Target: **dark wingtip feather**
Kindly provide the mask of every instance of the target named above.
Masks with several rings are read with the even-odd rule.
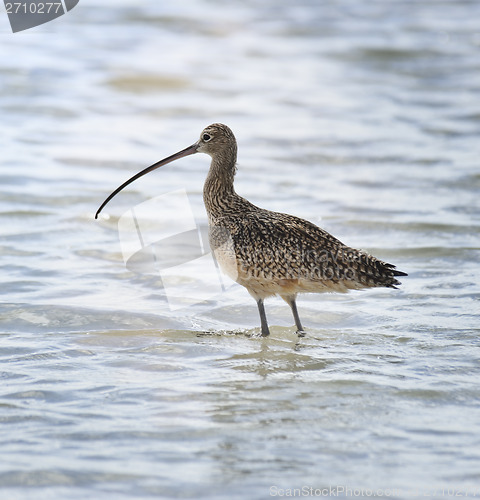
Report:
[[[380,261],[376,264],[379,269],[383,267],[383,270],[389,274],[388,282],[384,286],[389,288],[398,289],[397,285],[401,285],[401,282],[394,278],[400,276],[408,276],[408,274],[402,271],[398,271],[394,265]]]

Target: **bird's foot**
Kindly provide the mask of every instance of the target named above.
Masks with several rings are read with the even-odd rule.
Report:
[[[306,335],[306,330],[305,332],[302,328],[302,330],[297,330],[297,332],[296,332],[299,337],[305,337]]]

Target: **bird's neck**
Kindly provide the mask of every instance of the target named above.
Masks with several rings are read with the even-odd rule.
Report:
[[[236,170],[236,148],[235,150],[227,151],[224,154],[213,157],[210,167],[209,172],[204,185],[203,196],[206,209],[210,218],[217,218],[222,216],[229,212],[234,206],[234,201],[238,196],[234,189],[234,178]]]

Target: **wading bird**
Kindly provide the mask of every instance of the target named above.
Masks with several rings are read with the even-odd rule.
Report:
[[[199,140],[189,147],[154,164],[133,176],[109,195],[97,211],[95,218],[112,198],[128,185],[145,174],[180,158],[197,153],[204,153],[212,156],[211,165],[204,185],[203,196],[209,222],[209,235],[210,245],[222,269],[238,283],[245,287],[256,301],[260,316],[262,337],[270,334],[264,306],[264,298],[278,294],[291,308],[298,333],[304,335],[296,304],[297,293],[310,292],[346,292],[351,289],[382,287],[396,288],[400,283],[395,277],[408,275],[397,270],[394,265],[382,261],[362,251],[348,247],[324,230],[310,222],[297,217],[260,208],[237,194],[234,189],[237,155],[237,142],[230,128],[222,124],[216,123],[204,128]]]

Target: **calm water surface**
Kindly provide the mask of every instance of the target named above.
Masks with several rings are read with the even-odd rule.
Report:
[[[83,1],[67,15],[45,26],[13,35],[5,14],[0,12],[0,145],[0,264],[2,275],[0,314],[0,494],[4,499],[163,498],[266,498],[300,488],[354,488],[400,498],[426,494],[480,493],[480,343],[479,339],[480,121],[480,3],[464,0],[413,2],[296,1],[234,2],[191,0],[180,3]],[[172,308],[158,272],[139,272],[124,265],[117,222],[130,208],[174,190],[185,190],[197,225],[206,225],[201,192],[209,161],[205,156],[188,157],[137,182],[109,205],[98,222],[92,218],[97,207],[111,190],[142,168],[194,142],[203,127],[219,120],[234,129],[240,146],[237,191],[260,206],[297,214],[316,222],[348,244],[369,251],[409,273],[400,290],[371,290],[343,295],[303,296],[298,305],[309,335],[298,339],[287,305],[275,298],[266,303],[272,337],[260,339],[255,302],[237,285],[188,307]],[[208,287],[216,278],[198,268],[197,281]],[[176,224],[175,210],[157,215]]]

